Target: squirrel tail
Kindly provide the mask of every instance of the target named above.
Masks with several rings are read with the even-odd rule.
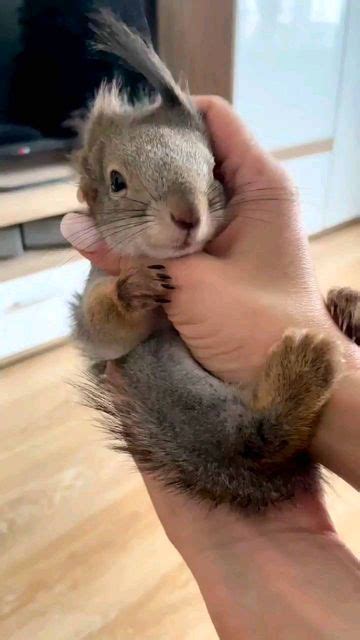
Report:
[[[136,71],[142,74],[154,88],[158,90],[166,106],[189,108],[186,94],[182,92],[169,71],[157,54],[150,42],[145,42],[142,37],[115,16],[110,9],[102,9],[92,16],[92,29],[96,35],[94,45],[97,50],[116,55]]]
[[[113,449],[131,454],[141,471],[157,476],[164,485],[192,495],[195,499],[208,500],[214,504],[227,503],[237,508],[263,509],[270,504],[294,496],[298,489],[312,490],[317,487],[317,471],[306,452],[309,433],[305,436],[303,427],[309,422],[309,412],[317,413],[325,397],[318,388],[312,402],[313,407],[297,421],[295,416],[303,413],[302,396],[292,391],[293,384],[284,392],[282,407],[278,406],[280,388],[267,408],[245,403],[239,390],[216,379],[196,364],[179,338],[173,332],[168,335],[154,335],[123,358],[119,369],[115,363],[110,364],[111,372],[101,377],[89,377],[85,392],[86,403],[103,413],[106,432],[110,435]],[[308,380],[311,387],[318,387],[305,368],[301,386]],[[328,377],[318,384],[330,384],[332,373],[330,364],[322,375]],[[257,401],[260,406],[266,393],[267,378]],[[295,346],[298,351],[306,346],[300,342]],[[271,366],[277,379],[274,361]]]

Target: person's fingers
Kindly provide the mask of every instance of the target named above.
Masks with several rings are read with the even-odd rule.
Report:
[[[103,243],[97,250],[93,252],[79,251],[82,255],[90,261],[92,265],[97,267],[110,275],[116,276],[119,275],[123,259],[113,252],[109,251],[108,247]]]
[[[74,213],[76,212],[65,215],[61,224],[61,230],[63,237],[71,243],[78,252],[86,258],[90,260],[92,264],[112,275],[116,275],[119,273],[121,258],[109,249],[109,248],[102,238],[92,218],[83,213]]]
[[[291,226],[288,219],[294,210],[291,200],[291,193],[286,190],[286,183],[281,173],[278,175],[272,160],[254,141],[246,128],[227,102],[219,98],[209,96],[195,98],[197,105],[203,112],[213,140],[215,152],[227,167],[227,180],[235,180],[236,188],[228,205],[235,218],[227,230],[209,246],[209,252],[220,257],[233,257],[240,256],[243,261],[246,255],[251,262],[257,261],[261,270],[261,260],[266,262],[273,261],[274,254],[281,258],[281,245]],[[64,236],[86,257],[99,267],[111,273],[117,273],[119,269],[119,258],[111,252],[100,236],[93,221],[85,214],[69,214],[63,220],[62,229]],[[231,165],[233,171],[228,171]]]
[[[239,348],[240,341],[235,341],[237,346],[234,350],[234,333],[227,328],[233,325],[239,330],[241,319],[246,319],[247,310],[237,303],[234,293],[238,287],[240,292],[242,286],[239,281],[238,275],[232,265],[205,254],[198,254],[170,262],[167,265],[168,272],[172,277],[172,283],[176,286],[171,296],[171,303],[164,306],[170,321],[175,327],[195,358],[216,375],[228,380],[238,373],[240,360],[234,355],[234,351]],[[238,299],[246,299],[246,294],[241,292]],[[221,344],[220,353],[218,348]]]
[[[240,157],[246,161],[250,155],[252,156],[256,144],[254,139],[247,128],[234,111],[229,103],[225,100],[216,96],[195,96],[194,101],[196,106],[203,116],[209,131],[215,155],[218,162],[222,163],[235,157],[238,163]]]
[[[101,236],[92,218],[85,213],[72,212],[64,216],[61,223],[61,232],[65,239],[67,240],[80,251],[88,251],[96,250],[98,245],[101,241]]]
[[[273,202],[271,197],[268,202],[259,203],[252,202],[251,198],[246,202],[239,204],[234,203],[233,210],[234,219],[223,232],[210,243],[206,249],[210,254],[222,258],[235,259],[240,258],[242,262],[249,261],[249,265],[256,262],[260,270],[264,261],[273,265],[280,264],[287,255],[295,250],[295,246],[301,234],[296,197],[285,197],[283,202],[280,197]]]
[[[216,273],[220,268],[219,261],[214,257],[203,253],[200,253],[175,260],[169,260],[165,262],[166,269],[172,279],[172,285],[176,287],[171,299],[171,304],[165,306],[165,310],[173,323],[178,326],[186,326],[188,323],[195,324],[202,322],[205,314],[209,308],[209,304],[203,304],[205,297],[217,296],[217,282]],[[221,287],[221,280],[218,286]]]
[[[208,248],[209,252],[217,256],[232,257],[239,255],[244,259],[244,253],[248,252],[250,259],[269,258],[273,259],[274,254],[280,256],[286,254],[286,247],[279,253],[285,237],[294,232],[297,225],[296,196],[291,182],[281,165],[259,146],[228,102],[216,96],[198,96],[193,99],[197,107],[203,114],[210,136],[216,160],[220,169],[229,200],[228,209],[234,216],[234,220],[224,232]]]
[[[217,96],[194,96],[194,102],[203,115],[209,132],[216,160],[223,170],[226,182],[230,182],[234,188],[244,187],[249,183],[259,183],[263,180],[278,182],[279,178],[276,164],[269,153],[263,150],[227,101]]]

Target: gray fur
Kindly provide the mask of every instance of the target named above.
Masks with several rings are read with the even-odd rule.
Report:
[[[170,109],[162,105],[144,105],[131,110],[112,86],[102,88],[84,126],[83,135],[83,148],[76,154],[77,168],[80,174],[80,188],[90,207],[90,214],[94,217],[107,242],[121,253],[152,256],[157,258],[176,257],[189,252],[172,249],[166,235],[161,256],[158,248],[153,249],[153,238],[159,238],[163,230],[167,198],[172,194],[181,193],[191,206],[202,209],[202,221],[206,227],[195,250],[199,250],[222,227],[229,214],[225,209],[211,215],[205,207],[208,197],[217,198],[219,204],[225,202],[222,187],[213,177],[214,160],[207,140],[197,120],[178,108]],[[128,195],[122,198],[110,193],[110,171],[114,167],[126,176],[129,184]],[[120,226],[119,221],[139,223],[139,225]],[[132,230],[143,231],[138,234],[131,234]]]
[[[99,358],[96,353],[96,345],[95,345],[87,322],[86,321],[83,306],[83,301],[88,292],[93,284],[96,284],[100,280],[108,277],[106,273],[97,267],[92,265],[89,272],[84,290],[82,294],[77,293],[74,298],[71,304],[72,320],[72,335],[78,344],[82,346],[85,355],[89,358],[96,361],[100,359]]]
[[[81,129],[83,147],[74,157],[80,176],[80,189],[89,206],[90,213],[95,219],[108,244],[121,253],[135,256],[144,255],[157,258],[176,257],[202,248],[229,219],[229,212],[221,207],[224,203],[223,188],[213,177],[214,160],[201,117],[190,100],[179,88],[152,48],[115,18],[111,12],[105,10],[100,13],[95,26],[99,47],[121,55],[159,89],[163,101],[153,103],[146,100],[134,107],[128,103],[126,95],[121,94],[117,83],[103,84]],[[167,199],[179,193],[191,207],[199,211],[201,220],[197,241],[191,249],[182,250],[173,245],[172,231],[167,228]],[[127,195],[123,198],[110,193],[110,176],[114,168],[126,177],[128,186]],[[219,205],[212,215],[209,211],[209,199]],[[159,241],[164,245],[160,251]],[[173,99],[168,99],[171,92]]]
[[[99,50],[116,55],[147,79],[153,87],[159,91],[165,105],[172,107],[186,106],[189,110],[193,111],[191,103],[175,82],[171,74],[154,50],[151,44],[146,42],[137,34],[116,18],[109,9],[103,9],[94,16],[93,29],[96,35],[95,47]]]
[[[284,444],[284,433],[275,408],[268,415],[256,415],[246,408],[245,395],[238,390],[212,377],[195,362],[175,332],[168,329],[154,335],[131,351],[121,362],[125,386],[113,389],[105,376],[90,377],[86,393],[88,403],[107,415],[107,427],[114,439],[114,448],[130,452],[141,468],[158,475],[164,483],[216,504],[223,502],[239,507],[262,508],[271,503],[294,496],[298,487],[309,489],[316,486],[317,471],[303,451],[286,463],[272,468],[262,464],[271,452],[279,453]],[[97,22],[98,47],[121,56],[158,88],[162,97],[162,104],[146,105],[133,109],[123,102],[114,86],[102,89],[85,125],[83,149],[78,159],[82,191],[88,195],[89,211],[107,242],[119,252],[159,259],[184,254],[166,244],[166,220],[160,216],[159,210],[171,193],[179,193],[193,206],[198,206],[213,192],[218,200],[216,220],[205,207],[203,214],[208,231],[190,250],[197,251],[229,221],[222,188],[213,178],[214,161],[201,120],[187,96],[183,94],[151,47],[104,11]],[[124,219],[124,201],[127,208],[127,216],[139,206],[109,194],[109,169],[114,163],[128,177],[130,197],[146,204],[143,214],[144,230],[134,240],[120,225]],[[77,337],[91,349],[91,338],[82,314],[81,299],[74,311]],[[119,339],[114,335],[113,358],[118,357]],[[159,248],[155,241],[164,234],[164,248]],[[104,276],[93,271],[92,278]]]
[[[318,470],[303,451],[279,468],[262,466],[262,456],[281,447],[283,432],[276,420],[276,415],[256,415],[250,412],[237,389],[216,379],[196,364],[182,342],[172,329],[148,339],[119,362],[123,386],[114,388],[104,376],[89,378],[86,396],[89,405],[103,412],[106,417],[105,423],[115,449],[130,453],[141,469],[157,476],[166,486],[190,493],[195,498],[210,501],[215,504],[226,503],[236,508],[248,508],[252,511],[260,510],[271,504],[293,497],[299,488],[311,491],[318,487]]]

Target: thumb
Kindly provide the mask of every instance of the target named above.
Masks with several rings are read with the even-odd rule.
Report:
[[[169,318],[181,335],[188,337],[188,332],[198,327],[203,327],[207,320],[210,312],[221,296],[223,285],[222,262],[214,257],[203,253],[199,253],[183,258],[166,261],[166,268],[172,279],[175,289],[171,298],[171,303],[164,308]]]
[[[291,181],[282,166],[268,153],[262,149],[230,105],[223,99],[212,96],[195,97],[196,105],[203,115],[208,129],[217,165],[227,192],[229,213],[235,218],[225,232],[210,245],[209,251],[215,255],[221,256],[244,257],[244,248],[250,259],[253,254],[260,254],[265,258],[277,254],[280,247],[289,231],[297,222],[296,196]]]
[[[61,223],[61,232],[64,238],[83,256],[89,260],[92,264],[111,275],[117,275],[120,269],[121,259],[116,253],[111,250],[101,237],[92,218],[84,213],[79,213],[73,212],[64,216]]]

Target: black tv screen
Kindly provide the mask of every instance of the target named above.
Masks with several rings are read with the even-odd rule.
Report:
[[[121,66],[118,61],[108,56],[95,54],[90,45],[91,31],[89,24],[89,15],[100,6],[109,7],[129,24],[148,37],[154,37],[154,3],[142,0],[0,0],[0,145],[10,145],[35,141],[41,146],[41,141],[70,139],[74,134],[73,130],[65,124],[74,112],[83,109],[93,97],[96,89],[104,78],[120,77],[124,85],[134,96],[145,80],[134,72]]]

